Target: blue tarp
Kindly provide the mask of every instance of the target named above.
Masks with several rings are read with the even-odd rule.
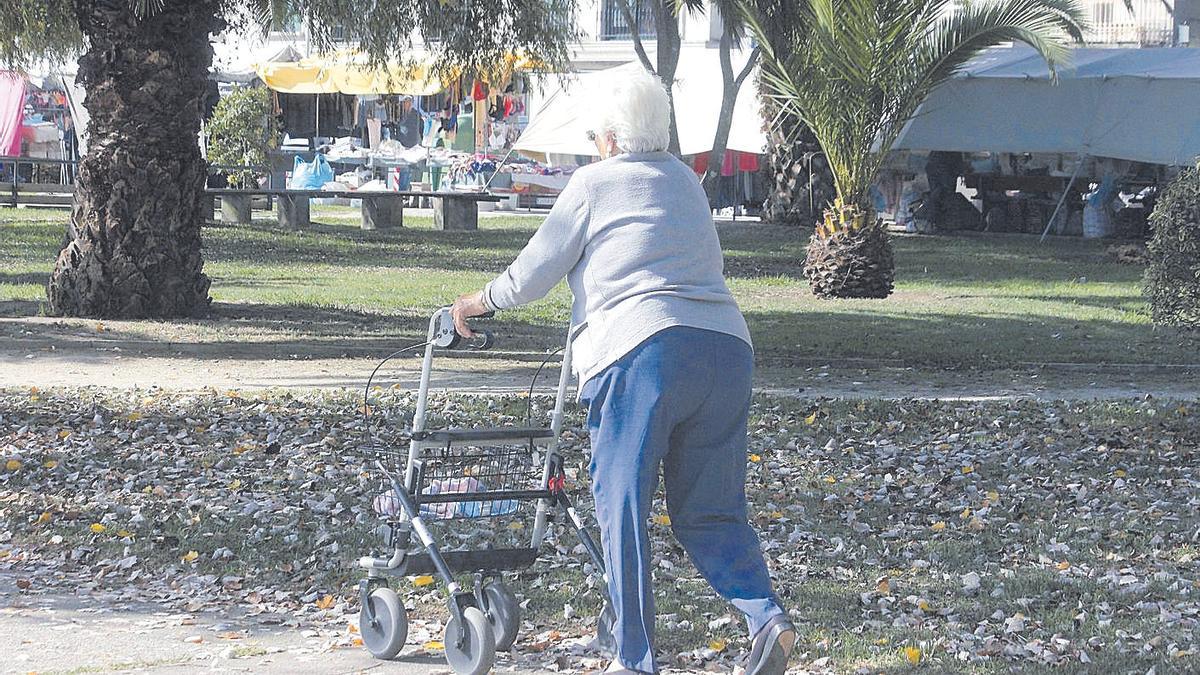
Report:
[[[1200,156],[1200,49],[1182,48],[1120,49],[1073,49],[1071,62],[1059,68],[1057,83],[1052,83],[1046,63],[1031,49],[1025,46],[989,50],[949,81],[934,91],[902,134],[894,149],[930,151],[1073,153],[1169,165],[1190,165]]]

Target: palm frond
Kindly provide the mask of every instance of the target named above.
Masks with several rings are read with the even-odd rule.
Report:
[[[1063,34],[1080,43],[1087,26],[1082,9],[1075,0],[997,0],[992,2],[980,3],[942,19],[930,34],[919,57],[928,73],[927,84],[931,88],[951,77],[983,50],[1004,42],[1021,42],[1033,47],[1046,62],[1052,73],[1069,58],[1069,46],[1060,38]]]
[[[165,0],[129,0],[129,5],[137,18],[142,19],[163,9]]]

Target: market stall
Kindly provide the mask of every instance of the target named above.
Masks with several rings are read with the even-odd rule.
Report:
[[[11,161],[0,163],[0,179],[12,185],[11,192],[15,195],[23,187],[37,187],[39,192],[45,192],[52,186],[68,186],[73,182],[74,170],[72,164],[79,152],[75,130],[75,123],[62,76],[57,75],[37,76],[9,71],[0,71],[0,157],[29,158],[28,162]],[[65,190],[59,189],[55,194],[61,194]]]
[[[894,148],[906,151],[963,153],[986,220],[998,208],[994,221],[1014,221],[1011,199],[1031,194],[1054,205],[1047,210],[1044,203],[1035,209],[1043,232],[1100,234],[1114,233],[1121,220],[1145,219],[1155,184],[1172,168],[1192,164],[1200,154],[1200,118],[1187,113],[1200,107],[1200,51],[1189,49],[1073,49],[1069,64],[1059,69],[1057,82],[1053,81],[1043,60],[1027,47],[991,49],[934,92],[902,133]],[[1098,209],[1090,215],[1109,219],[1111,227],[1083,227],[1088,205]]]
[[[297,155],[307,163],[320,153],[335,171],[330,190],[379,189],[483,189],[494,173],[495,160],[504,155],[526,123],[523,71],[538,64],[514,55],[496,68],[488,83],[452,75],[438,76],[431,64],[413,63],[372,67],[362,55],[347,50],[325,57],[259,64],[258,77],[276,94],[276,107],[288,135],[277,169],[284,172]],[[315,106],[296,117],[298,99],[313,99]]]

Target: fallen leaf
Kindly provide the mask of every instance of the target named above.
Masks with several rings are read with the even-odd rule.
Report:
[[[316,601],[315,604],[319,609],[327,609],[333,606],[335,601],[334,596],[327,594],[321,598]]]
[[[918,648],[909,646],[904,648],[903,653],[907,661],[911,664],[915,665],[919,663],[922,657],[922,651]]]
[[[5,466],[7,470],[11,472],[19,470],[22,466],[22,461],[15,459],[11,459],[6,462]]]
[[[417,587],[423,587],[434,583],[435,581],[434,577],[430,575],[421,575],[413,578],[412,581],[413,585]]]
[[[42,525],[49,522],[51,519],[51,514],[47,511],[43,511],[39,516],[36,521],[36,525]]]
[[[660,514],[653,517],[653,522],[659,525],[665,526],[669,526],[671,522],[669,515],[664,514]]]
[[[90,529],[93,533],[100,534],[106,532],[106,526],[100,523],[94,523],[90,525]]]
[[[189,551],[181,557],[182,562],[189,563],[193,562],[199,558],[199,553],[194,550]]]
[[[946,523],[943,521],[936,521],[930,528],[936,532],[940,532],[946,529]]]

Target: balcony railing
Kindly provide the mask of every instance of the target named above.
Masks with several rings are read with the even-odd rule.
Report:
[[[603,0],[601,8],[601,21],[600,40],[631,40],[633,36],[631,28],[621,7],[621,0]],[[656,37],[656,30],[653,13],[648,2],[640,0],[629,0],[634,18],[639,30],[639,36],[644,39],[652,39]]]
[[[1130,22],[1101,25],[1093,25],[1086,36],[1087,42],[1095,44],[1135,44],[1139,46],[1153,46],[1168,45],[1172,43],[1173,27],[1169,25],[1157,24],[1149,25]]]

